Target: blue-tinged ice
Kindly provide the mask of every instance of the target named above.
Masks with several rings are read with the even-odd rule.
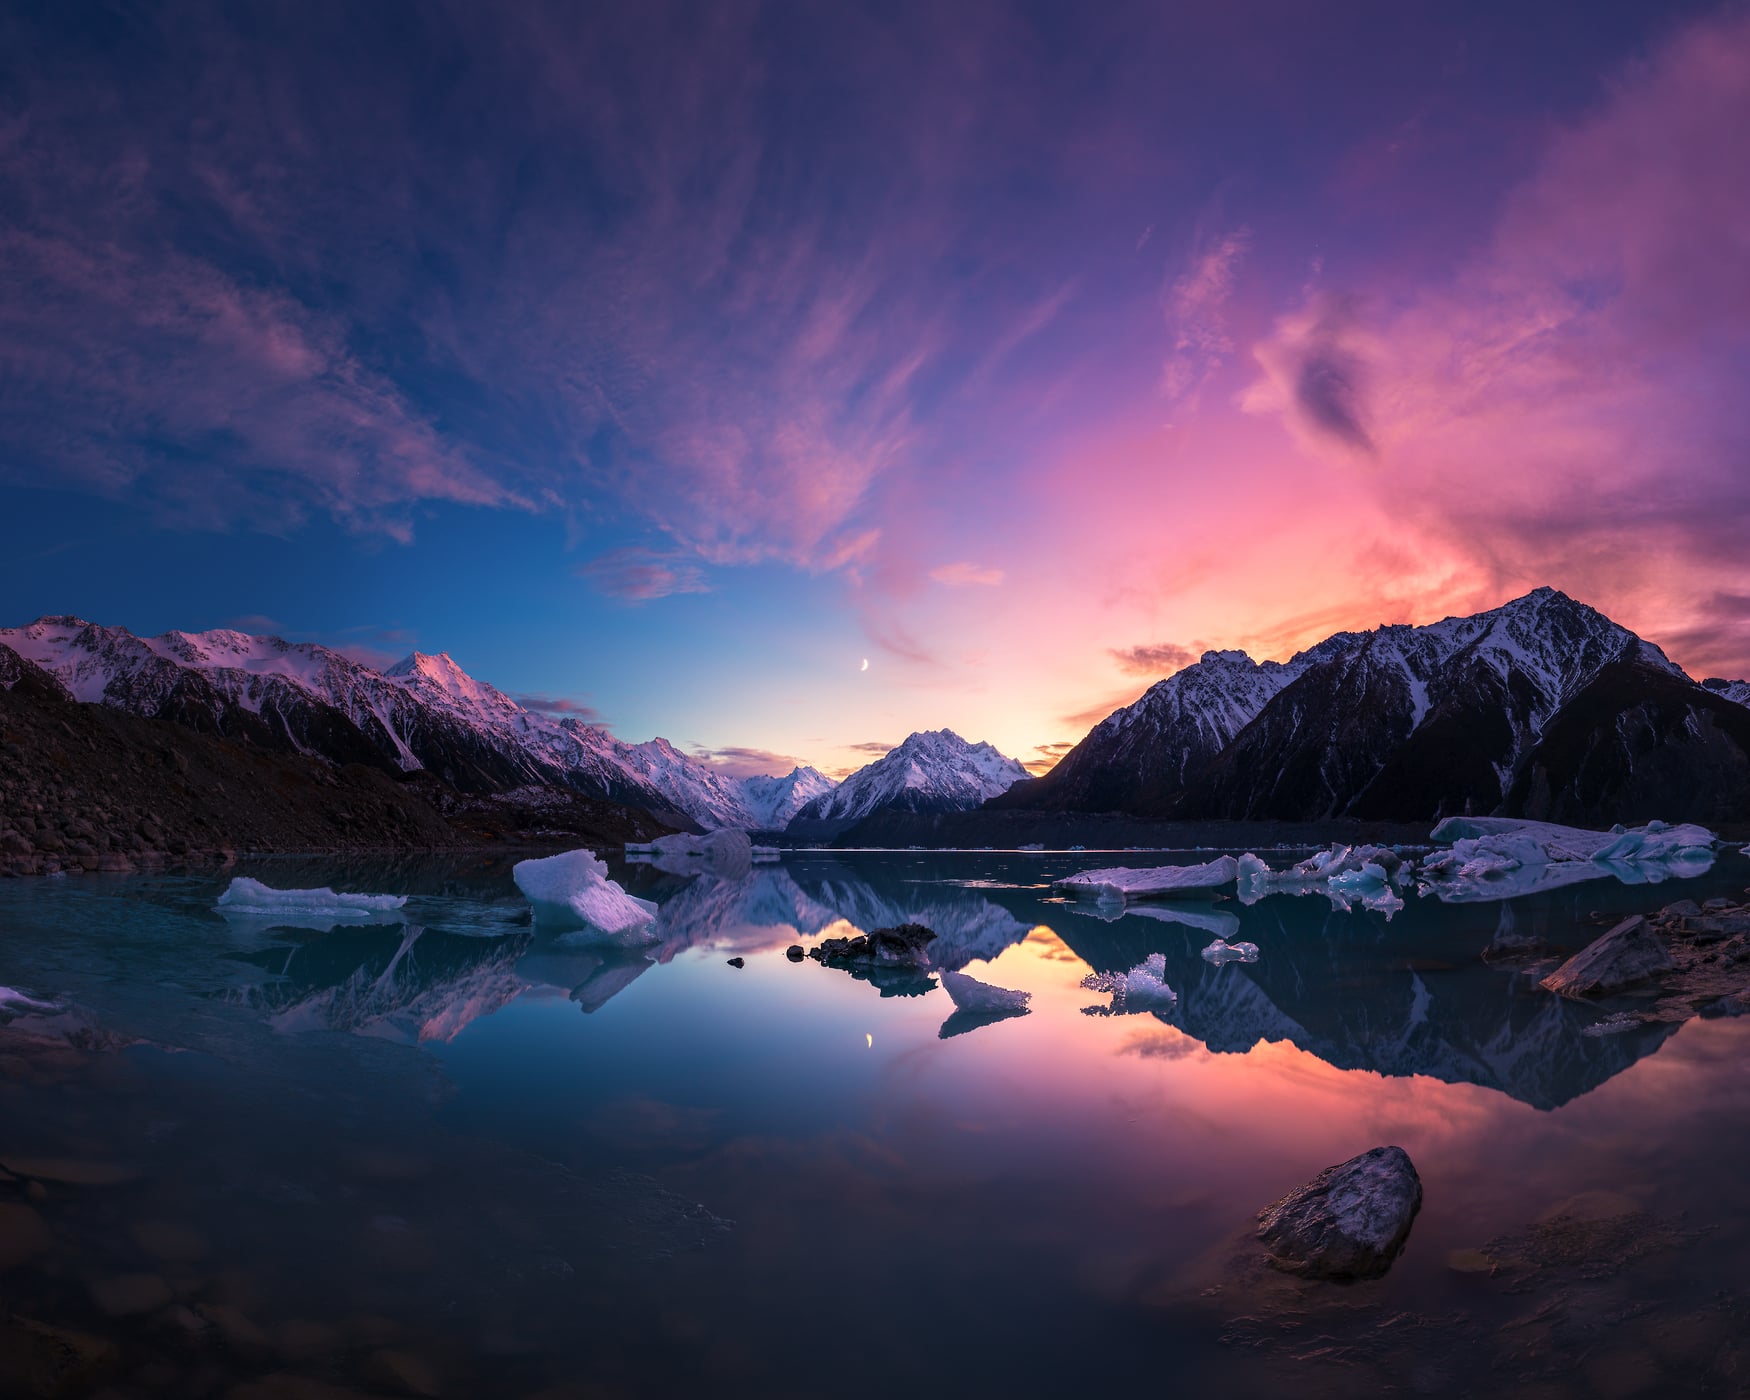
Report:
[[[249,877],[235,877],[217,901],[217,910],[229,916],[267,919],[290,918],[301,921],[309,919],[381,921],[396,918],[406,902],[406,896],[338,893],[329,888],[299,889],[275,889]]]
[[[1244,941],[1230,944],[1226,940],[1218,938],[1201,952],[1202,958],[1218,966],[1235,961],[1250,963],[1258,961],[1259,949],[1255,943]]]
[[[513,879],[533,908],[537,927],[544,931],[579,930],[598,936],[599,941],[637,947],[656,940],[652,927],[657,911],[656,904],[633,897],[607,875],[607,867],[585,848],[550,857],[519,862],[513,869]]]
[[[1089,990],[1108,993],[1112,999],[1109,1007],[1087,1009],[1092,1013],[1112,1015],[1171,1010],[1176,1005],[1177,995],[1165,980],[1165,957],[1159,952],[1150,955],[1143,962],[1123,973],[1093,973],[1083,979],[1081,986]]]

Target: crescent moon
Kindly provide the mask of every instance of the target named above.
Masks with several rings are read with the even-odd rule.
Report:
[[[869,662],[867,658],[862,658],[860,670],[866,672],[869,668]]]

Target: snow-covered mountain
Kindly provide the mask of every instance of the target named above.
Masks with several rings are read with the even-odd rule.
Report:
[[[1028,776],[1020,763],[1004,756],[987,743],[971,744],[950,730],[916,732],[884,756],[852,774],[834,790],[809,802],[796,814],[800,820],[859,819],[879,810],[942,812],[974,809]]]
[[[0,643],[54,676],[80,701],[102,704],[273,748],[316,754],[334,760],[433,772],[465,792],[494,792],[534,784],[553,784],[715,827],[766,828],[768,813],[784,802],[773,786],[791,783],[812,797],[831,781],[807,769],[783,779],[737,779],[676,749],[663,739],[628,745],[600,726],[529,710],[492,686],[470,676],[446,654],[414,653],[382,673],[322,646],[225,630],[144,637],[70,617],[47,617],[19,629],[0,629]]]
[[[780,831],[810,802],[831,792],[838,785],[834,780],[808,766],[798,766],[785,776],[752,776],[741,780],[742,799],[752,820],[749,830]]]
[[[1517,777],[1551,756],[1541,741],[1556,718],[1597,684],[1629,667],[1629,690],[1661,692],[1660,714],[1705,713],[1734,728],[1739,716],[1712,699],[1657,648],[1598,612],[1548,587],[1489,611],[1419,627],[1399,625],[1336,635],[1282,663],[1254,663],[1242,652],[1209,652],[1097,726],[1051,773],[1008,794],[992,805],[1068,811],[1115,811],[1196,818],[1317,820],[1337,816],[1424,819],[1455,811],[1494,812],[1508,800]],[[1626,749],[1606,760],[1623,794],[1633,793],[1645,761]],[[1697,766],[1673,757],[1683,738],[1673,730],[1658,765]],[[1552,769],[1555,792],[1569,777]],[[1729,686],[1717,694],[1737,701]]]

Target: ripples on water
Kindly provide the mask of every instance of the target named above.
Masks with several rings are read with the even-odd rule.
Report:
[[[408,894],[399,919],[301,927],[213,912],[223,880],[182,877],[17,881],[0,886],[0,983],[71,1008],[59,1015],[0,1010],[0,1301],[0,1391],[137,1395],[318,1394],[309,1378],[367,1393],[513,1395],[1068,1393],[1108,1384],[1206,1384],[1237,1395],[1390,1387],[1425,1394],[1738,1393],[1750,1379],[1744,1324],[1745,1023],[1719,1020],[1588,1036],[1604,1013],[1542,994],[1523,967],[1480,960],[1495,940],[1580,947],[1609,913],[1743,891],[1750,863],[1728,853],[1708,876],[1651,890],[1598,882],[1497,905],[1411,901],[1392,919],[1303,896],[1113,912],[1052,899],[1048,881],[1102,857],[987,853],[793,856],[732,882],[623,870],[630,891],[662,902],[661,943],[638,955],[537,935],[502,863],[423,860],[371,865],[275,860],[246,869],[266,882]],[[1382,1282],[1306,1285],[1262,1269],[1247,1230],[1255,1211],[1330,1164],[1386,1141],[1408,1148],[1424,1177],[1425,1203],[1404,1256]],[[908,921],[936,928],[940,962],[1033,995],[1031,1014],[970,1027],[931,977],[872,983],[783,954],[789,943]],[[1089,973],[1123,973],[1156,953],[1179,1000],[1171,1012],[1096,1017]],[[1213,966],[1199,955],[1215,935],[1259,944],[1260,961]]]

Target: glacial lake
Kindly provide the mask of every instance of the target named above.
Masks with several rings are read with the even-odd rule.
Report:
[[[1647,888],[1604,879],[1502,903],[1446,904],[1413,895],[1393,917],[1288,894],[1123,913],[1053,898],[1049,880],[1096,864],[1196,862],[1207,854],[795,853],[733,882],[613,865],[632,893],[660,901],[662,942],[640,957],[537,934],[503,860],[249,861],[224,874],[21,880],[0,883],[0,985],[69,1009],[0,1015],[0,1351],[0,1391],[29,1395],[71,1353],[86,1369],[67,1393],[142,1396],[1066,1395],[1113,1387],[1207,1388],[1222,1395],[1740,1395],[1750,1383],[1749,1017],[1590,1035],[1604,1013],[1542,993],[1523,963],[1481,958],[1502,935],[1575,950],[1615,915],[1745,891],[1750,861],[1728,847],[1708,875]],[[1426,1192],[1405,1253],[1381,1281],[1312,1285],[1265,1268],[1251,1233],[1256,1212],[1325,1167],[1387,1142],[1408,1149]],[[929,978],[873,982],[784,954],[788,944],[909,920],[934,927],[951,964],[1034,997],[1029,1015],[970,1025]],[[399,922],[301,927],[219,916],[213,903],[231,877],[411,896]],[[1128,969],[1158,952],[1180,1000],[1170,1013],[1118,1014],[1083,978]],[[1217,928],[1260,945],[1259,961],[1213,966],[1199,956]]]

